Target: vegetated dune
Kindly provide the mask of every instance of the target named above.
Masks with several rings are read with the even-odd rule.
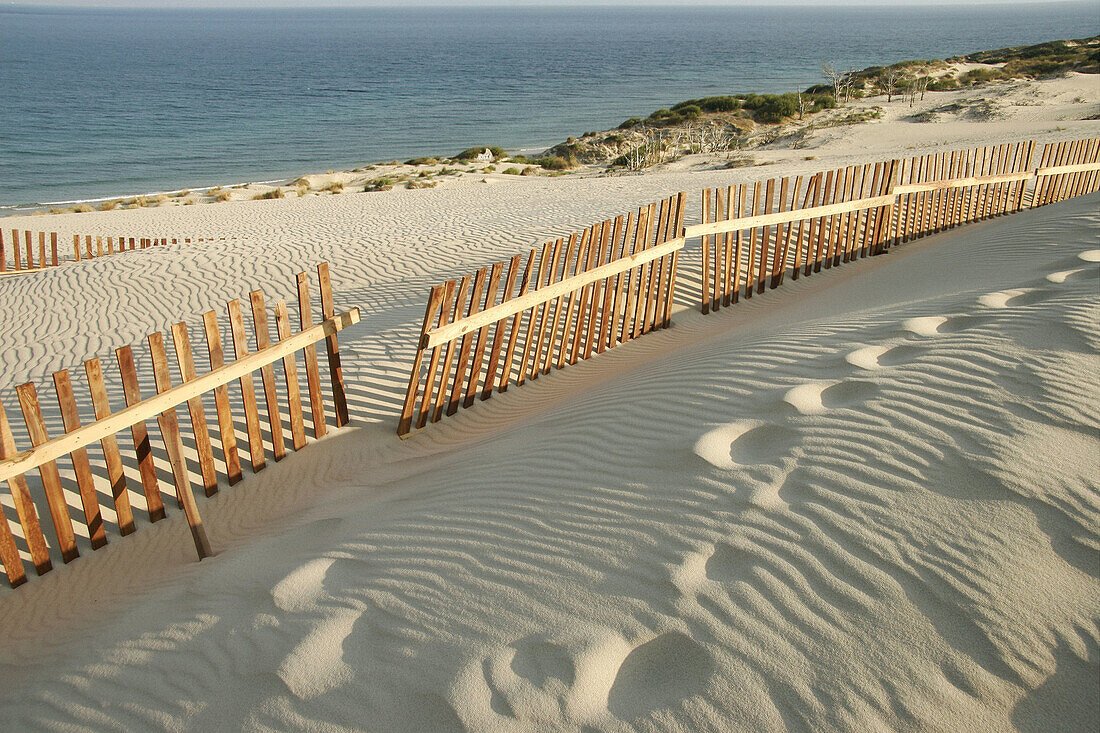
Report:
[[[193,564],[178,516],[0,598],[1,719],[11,728],[478,731],[755,729],[1094,730],[1099,722],[1100,486],[1100,196],[1091,196],[945,233],[796,283],[711,316],[680,309],[673,328],[485,402],[403,443],[393,436],[393,394],[400,391],[424,283],[523,244],[502,220],[412,223],[403,210],[408,244],[371,244],[384,220],[358,238],[303,237],[274,216],[268,237],[291,247],[238,243],[128,255],[36,276],[48,286],[83,294],[92,282],[118,282],[115,304],[152,282],[164,285],[157,317],[183,316],[260,283],[289,289],[289,273],[304,260],[336,258],[337,291],[364,306],[365,327],[347,339],[348,370],[359,423],[202,505],[219,556]],[[581,224],[687,178],[655,177],[539,185],[541,204],[516,219],[521,235],[543,234],[558,199]],[[82,333],[46,338],[25,358],[39,371],[70,354],[139,338],[151,318],[134,306],[136,324],[103,306],[104,343]],[[297,212],[309,202],[271,201],[272,212]],[[27,311],[31,334],[53,322]],[[20,352],[4,335],[5,361]],[[464,197],[459,189],[414,195]]]

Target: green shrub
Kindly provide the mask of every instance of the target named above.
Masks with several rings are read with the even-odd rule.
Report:
[[[482,154],[487,147],[494,156],[494,160],[505,155],[504,149],[498,146],[476,146],[465,150],[452,158],[456,161],[466,161],[476,159],[478,155]]]
[[[643,122],[641,118],[637,117],[633,117],[619,124],[617,129],[630,129]]]
[[[979,68],[967,71],[960,75],[958,80],[961,85],[970,86],[986,83],[1003,78],[1005,77],[1000,70],[992,69]]]
[[[952,76],[947,76],[941,78],[932,80],[927,87],[928,91],[946,91],[959,89],[960,85],[958,80]]]
[[[518,168],[514,167],[510,167],[501,172],[505,175],[521,175],[522,171]]]
[[[683,101],[673,106],[671,111],[683,113],[684,108],[693,107],[698,107],[701,111],[710,112],[727,112],[736,111],[740,109],[742,105],[741,100],[735,96],[722,96],[708,97],[697,99]]]
[[[576,166],[575,160],[567,159],[562,156],[554,156],[535,159],[529,162],[548,170],[565,170]]]
[[[334,181],[322,189],[323,190],[334,194],[342,192],[344,188],[344,184],[338,181]]]
[[[263,200],[280,199],[285,198],[285,194],[281,188],[274,188],[273,190],[252,196],[252,200]]]
[[[440,163],[438,159],[431,157],[419,157],[406,161],[406,165],[418,166],[425,165],[432,165]]]
[[[437,184],[437,181],[421,180],[408,181],[407,188],[411,190],[434,188]]]
[[[385,176],[373,179],[365,184],[363,191],[368,192],[386,191],[391,190],[394,186],[395,181],[393,178]]]

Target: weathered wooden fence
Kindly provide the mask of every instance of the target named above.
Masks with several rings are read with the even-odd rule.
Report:
[[[879,251],[883,245],[895,197],[890,193],[895,162],[849,167],[805,177],[784,178],[703,190],[701,224],[686,227],[685,238],[702,237],[702,313],[707,313],[782,284],[789,267],[791,279],[797,279],[801,270],[806,275]]]
[[[176,407],[187,404],[200,484],[208,497],[219,490],[219,471],[231,486],[243,477],[236,422],[227,386],[239,381],[250,470],[259,471],[266,465],[265,432],[275,461],[287,455],[286,437],[275,365],[281,366],[291,445],[296,452],[307,444],[305,411],[308,406],[310,431],[317,439],[326,433],[326,414],[316,343],[323,340],[326,345],[331,400],[337,426],[349,421],[336,333],[360,320],[358,308],[335,314],[327,263],[318,267],[321,321],[314,323],[315,308],[306,272],[297,275],[298,331],[292,334],[289,307],[281,300],[274,307],[276,339],[271,341],[267,308],[262,291],[249,293],[254,351],[250,352],[241,303],[236,299],[227,304],[233,359],[226,361],[221,325],[214,310],[202,315],[209,371],[199,376],[186,323],[178,323],[171,328],[171,341],[180,381],[173,387],[165,336],[159,332],[148,335],[147,346],[155,394],[143,399],[136,351],[127,345],[115,350],[120,395],[113,401],[127,406],[113,410],[104,367],[96,357],[82,364],[94,419],[85,423],[80,413],[73,377],[67,369],[54,373],[52,381],[64,433],[51,439],[35,383],[21,384],[15,391],[32,448],[19,450],[6,412],[0,403],[0,481],[8,482],[22,540],[22,548],[5,513],[0,509],[0,561],[13,588],[27,580],[21,553],[25,553],[39,575],[51,570],[55,551],[66,564],[80,555],[58,460],[68,456],[81,506],[84,526],[93,550],[109,542],[100,501],[101,489],[107,487],[120,536],[137,530],[131,499],[140,500],[153,523],[166,516],[147,420],[156,419],[177,500],[188,521],[200,559],[212,553],[193,493],[191,475]],[[212,438],[203,401],[204,394],[214,400],[218,439]],[[49,515],[56,544],[52,549],[38,518],[43,504]],[[97,482],[88,448],[98,443],[102,459]],[[123,451],[116,434],[128,430],[134,451]],[[32,492],[27,474],[38,469],[42,492]],[[265,414],[258,408],[254,373],[259,371]],[[304,407],[299,367],[305,370],[308,399]],[[143,493],[139,496],[130,488],[136,474]]]
[[[164,238],[87,235],[72,235],[71,258],[66,251],[59,251],[59,235],[55,232],[10,230],[11,264],[9,268],[4,233],[0,228],[0,274],[20,274],[39,271],[51,267],[55,267],[66,261],[77,261],[169,244],[214,241],[225,241],[227,237]]]
[[[702,282],[701,309],[704,314],[782,285],[784,278],[797,279],[863,257],[884,252],[892,246],[963,224],[1022,210],[1026,204],[1028,184],[1032,184],[1032,207],[1095,191],[1100,187],[1100,138],[1045,145],[1039,169],[1031,169],[1035,142],[1014,143],[844,168],[807,177],[797,176],[703,191],[701,223],[686,228],[684,237],[702,237]]]
[[[597,354],[669,324],[675,283],[686,195],[682,193],[603,223],[522,254],[431,289],[397,433],[403,436],[443,417],[507,389]]]
[[[1045,144],[1036,175],[1038,179],[1032,202],[1033,207],[1045,205],[1100,190],[1100,138],[1088,140],[1081,140]]]

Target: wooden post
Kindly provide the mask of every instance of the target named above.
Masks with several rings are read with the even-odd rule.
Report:
[[[170,407],[160,414],[158,422],[169,458],[177,493],[189,526],[198,555],[200,560],[213,554],[193,493],[187,467],[183,444],[178,428],[178,418],[175,407]],[[162,335],[158,332],[150,335],[148,339],[154,370],[154,377],[158,393],[163,393],[171,387],[171,383]]]
[[[705,315],[711,311],[711,303],[717,299],[712,288],[710,280],[710,263],[712,258],[711,243],[711,235],[703,235],[701,245],[701,313]],[[711,197],[712,189],[704,189],[701,198],[701,223],[710,223]],[[715,245],[713,254],[715,263],[715,275],[717,275],[718,264],[718,254],[717,239],[719,235],[715,235]]]
[[[33,245],[32,232],[27,229],[24,234],[26,253],[26,269],[34,269]]]
[[[201,476],[206,496],[214,496],[218,491],[218,482],[209,432],[201,396],[186,401],[195,439],[196,451],[199,463]],[[171,333],[178,366],[184,383],[194,380],[197,376],[186,323],[180,322],[172,326]]]
[[[6,257],[3,231],[0,230],[0,272],[6,272],[7,268],[6,261]],[[18,242],[16,242],[14,246],[18,247]]]
[[[17,475],[8,480],[9,488],[27,547],[37,574],[41,575],[52,570],[52,565],[48,548],[40,525],[39,518],[24,475]],[[0,459],[9,458],[17,453],[5,408],[0,404]],[[14,563],[10,566],[5,562],[6,569],[10,567],[9,576],[14,568]]]
[[[115,435],[111,434],[102,438],[100,442],[107,468],[120,534],[124,536],[131,534],[136,530],[120,453]],[[83,362],[90,390],[95,419],[100,420],[110,415],[110,406],[99,360],[94,358]]]
[[[441,306],[445,287],[437,286],[431,289],[411,371],[410,379],[402,409],[397,432],[399,436],[407,434],[411,428],[413,413],[421,379],[420,371],[426,342],[426,336],[432,322]]]
[[[489,326],[485,325],[478,330],[473,351],[471,355],[471,366],[465,389],[465,396],[463,400],[463,407],[468,408],[474,403],[480,381],[485,349],[487,342]],[[497,292],[503,271],[503,262],[498,262],[491,266],[490,274],[483,305],[481,310],[485,310],[495,305]]]
[[[496,322],[486,367],[486,373],[483,388],[480,395],[482,401],[490,398],[496,382],[496,378],[500,365],[501,352],[504,345],[504,337],[510,321],[513,325],[513,333],[517,320],[513,315],[513,319],[503,319]],[[523,255],[515,255],[510,261],[502,293],[501,302],[506,302],[512,299]]]
[[[165,518],[165,511],[160,493],[158,480],[152,455],[150,441],[145,422],[140,422],[130,426],[144,492],[151,523]],[[115,350],[127,406],[131,406],[141,402],[141,397],[133,355],[130,346],[125,346]]]
[[[338,346],[337,335],[333,333],[327,337],[326,343],[336,416],[337,426],[343,426],[349,422],[349,416]],[[325,320],[334,317],[335,313],[328,264],[323,262],[317,266],[322,305],[322,314]]]
[[[295,352],[292,352],[283,357],[284,380],[287,391],[288,410],[290,415],[292,445],[295,451],[305,448],[306,441],[303,410],[301,400],[300,383],[298,377]],[[291,337],[288,311],[285,300],[278,300],[275,308],[276,322],[276,331],[281,342]]]
[[[310,343],[303,351],[306,366],[307,384],[309,395],[314,437],[319,438],[323,437],[327,431],[316,346]],[[308,279],[308,274],[303,272],[297,274],[297,284],[300,330],[304,331],[313,325]]]
[[[242,394],[252,471],[257,472],[265,467],[266,461],[259,418],[253,375],[249,373],[238,379]],[[233,300],[226,304],[230,320],[232,340],[236,359],[240,359],[249,354],[247,340],[239,300]]]
[[[64,563],[70,562],[79,556],[69,511],[65,498],[60,476],[55,461],[49,461],[39,467],[45,494]],[[49,440],[34,384],[26,383],[16,387],[17,395],[31,441],[33,446],[41,445]]]
[[[86,448],[82,447],[71,451],[70,456],[74,469],[90,539],[93,550],[106,545],[107,541],[92,472]],[[54,384],[65,432],[70,433],[82,426],[67,369],[53,373]]]
[[[498,393],[506,391],[512,375],[515,365],[516,350],[519,334],[522,328],[524,313],[530,314],[533,321],[534,309],[529,309],[513,316],[509,332],[507,346],[504,353],[504,359],[501,368],[501,377],[497,389]],[[529,291],[533,275],[535,275],[534,264],[537,257],[537,250],[533,248],[529,252],[518,296],[523,298]],[[487,398],[483,393],[483,399]]]
[[[234,421],[230,404],[227,385],[223,384],[214,390],[215,401],[223,459],[229,484],[234,485],[242,479],[242,472],[238,452]],[[209,311],[203,314],[204,329],[211,371],[224,366],[224,354],[217,317],[215,311]]]
[[[22,262],[21,244],[18,230],[12,229],[13,260],[14,270],[19,271],[23,269]]]
[[[455,353],[458,345],[456,340],[451,340],[447,345],[440,385],[435,397],[434,409],[431,420],[434,424],[440,420],[447,405],[448,388],[450,384],[452,367]],[[472,278],[469,274],[461,279],[455,300],[453,314],[450,319],[451,322],[460,320],[467,297]]]
[[[51,262],[52,266],[58,266],[59,262],[58,251],[58,241],[57,233],[53,232],[51,235]],[[0,247],[0,259],[2,259],[2,247]]]
[[[262,383],[275,461],[279,461],[287,454],[274,376],[274,368],[272,364],[267,364],[260,369]],[[250,299],[257,350],[262,350],[270,346],[270,337],[263,294],[260,290],[250,291]]]
[[[474,332],[468,332],[462,338],[458,353],[454,377],[452,384],[446,412],[448,416],[455,414],[458,410],[463,393],[467,368],[474,336]],[[476,272],[466,317],[472,316],[480,311],[482,294],[488,274],[490,268],[484,267]]]
[[[444,346],[440,345],[433,348],[431,357],[425,380],[425,389],[417,422],[417,428],[423,428],[429,419],[436,395],[444,392],[446,388],[447,374],[442,375],[438,393],[435,388],[437,369]],[[453,302],[457,281],[449,280],[443,287],[443,298],[440,308],[437,322],[439,326],[445,325],[450,322]]]

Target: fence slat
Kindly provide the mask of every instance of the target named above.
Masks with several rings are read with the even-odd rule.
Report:
[[[433,319],[437,317],[438,310],[441,306],[444,288],[439,285],[431,289],[430,295],[418,341],[410,379],[399,420],[398,435],[407,434],[411,427],[413,412],[418,394],[421,381],[420,371],[425,348],[425,338]]]
[[[124,469],[115,433],[102,437],[100,443],[103,452],[120,534],[125,536],[137,531],[132,511]],[[96,421],[110,416],[111,411],[101,365],[98,359],[94,358],[83,362]]]
[[[81,447],[72,451],[69,455],[74,468],[78,489],[84,512],[89,537],[93,550],[97,549],[108,544],[90,463],[86,448]],[[70,433],[82,426],[69,375],[67,369],[53,373],[54,386],[65,432]]]
[[[295,451],[301,450],[306,444],[303,409],[301,399],[300,383],[298,377],[295,352],[290,352],[282,360],[290,419],[292,439],[292,446]],[[275,310],[276,322],[276,331],[281,342],[290,338],[291,334],[287,306],[285,300],[279,300],[276,304]]]
[[[153,460],[150,440],[145,422],[141,421],[130,426],[139,468],[139,472],[151,522],[158,521],[166,516],[159,487],[159,482]],[[136,405],[142,401],[132,350],[128,345],[115,350],[124,392],[125,400],[128,406]]]
[[[486,369],[486,375],[481,397],[483,401],[490,398],[496,383],[497,374],[501,367],[500,362],[505,336],[510,321],[511,331],[514,338],[518,326],[521,313],[516,313],[511,320],[505,319],[496,322],[492,343]],[[515,255],[510,262],[502,294],[502,303],[511,300],[515,291],[515,286],[519,271],[522,255]],[[529,261],[526,274],[530,274],[531,263]],[[534,257],[533,250],[530,258]]]
[[[471,357],[471,366],[465,390],[465,397],[463,401],[463,407],[469,407],[474,403],[480,382],[483,363],[490,325],[486,324],[478,330],[474,347]],[[496,303],[496,296],[503,270],[503,262],[498,262],[492,265],[481,311],[489,309]]]
[[[466,333],[462,338],[457,360],[446,412],[448,416],[453,415],[458,410],[463,392],[464,382],[468,366],[472,344],[475,333],[471,331]],[[481,298],[489,268],[483,267],[476,273],[467,312],[466,317],[472,316],[481,311]]]
[[[281,415],[275,381],[273,364],[269,363],[260,368],[261,382],[264,394],[274,458],[278,461],[287,455]],[[257,290],[250,292],[250,300],[257,350],[263,350],[271,345],[264,298],[262,291]]]
[[[234,423],[227,384],[222,384],[214,389],[215,403],[223,461],[229,485],[235,485],[243,478],[239,457]],[[204,330],[210,368],[214,370],[224,366],[224,354],[219,325],[215,311],[209,311],[203,314]]]
[[[249,372],[239,378],[239,384],[242,394],[248,440],[251,467],[254,473],[266,467],[266,458],[263,443],[253,373]],[[248,344],[239,300],[235,299],[227,303],[227,309],[230,320],[232,338],[235,356],[238,360],[248,355]]]
[[[9,477],[8,484],[24,539],[37,574],[41,575],[52,570],[52,565],[48,548],[24,474]],[[12,457],[17,452],[5,408],[0,404],[0,459]]]
[[[60,476],[54,460],[42,464],[39,469],[48,506],[64,563],[70,562],[79,556],[68,506],[65,498]],[[40,407],[34,383],[26,383],[16,387],[17,396],[32,445],[37,446],[47,442],[49,438]]]
[[[439,387],[436,393],[434,407],[431,422],[439,422],[447,405],[448,388],[451,382],[451,372],[453,365],[455,353],[458,345],[456,341],[452,340],[447,345]],[[467,275],[461,279],[455,299],[453,312],[450,318],[450,322],[460,320],[466,301],[473,276]]]
[[[334,332],[326,340],[326,345],[336,418],[337,426],[341,427],[349,423],[349,416],[338,343],[337,337]],[[323,262],[317,265],[323,318],[327,320],[333,318],[335,314],[328,263]]]
[[[417,422],[417,428],[423,428],[427,423],[436,393],[436,376],[440,357],[444,347],[440,345],[433,347],[425,381],[425,387]],[[441,326],[450,322],[452,305],[457,281],[451,279],[443,287],[443,297],[439,310],[437,324]],[[441,376],[441,382],[437,393],[442,394],[446,386],[446,375]]]
[[[316,344],[309,344],[303,351],[306,368],[307,381],[310,403],[311,418],[315,438],[320,438],[327,434],[327,429]],[[296,278],[297,286],[300,330],[304,331],[313,325],[310,295],[307,272],[298,273]]]
[[[212,496],[218,492],[218,482],[211,441],[201,396],[197,396],[186,401],[195,439],[196,451],[200,468],[200,474],[206,496]],[[184,383],[197,379],[189,336],[186,323],[180,322],[172,326],[171,333],[179,369]]]
[[[178,500],[184,512],[200,560],[213,554],[194,496],[188,472],[183,443],[178,427],[178,417],[175,406],[165,409],[158,418],[158,422],[173,475]],[[156,387],[158,393],[166,392],[171,386],[168,364],[162,336],[158,331],[148,336],[149,348],[153,364]]]

